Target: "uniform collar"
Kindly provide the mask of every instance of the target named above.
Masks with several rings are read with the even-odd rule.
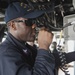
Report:
[[[27,42],[20,41],[15,38],[11,33],[8,33],[6,40],[7,39],[10,43],[11,41],[11,45],[12,44],[15,46],[23,48],[27,48],[25,47],[26,43]]]

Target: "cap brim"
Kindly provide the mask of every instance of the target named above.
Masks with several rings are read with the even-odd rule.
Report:
[[[33,12],[32,12],[28,14],[27,14],[24,16],[22,17],[27,18],[36,18],[40,16],[46,12],[44,11],[35,11]]]

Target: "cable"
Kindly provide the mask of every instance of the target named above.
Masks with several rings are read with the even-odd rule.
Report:
[[[60,33],[60,38],[58,46],[58,53],[61,64],[60,68],[65,74],[66,75],[70,75],[69,70],[68,72],[68,67],[66,65],[66,58],[65,53],[61,52],[62,49],[60,47],[61,40],[63,31],[62,29]]]

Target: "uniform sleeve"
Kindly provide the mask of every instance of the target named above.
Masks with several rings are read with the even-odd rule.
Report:
[[[69,63],[75,61],[75,51],[73,52],[66,53],[66,59],[67,63]]]
[[[44,50],[38,50],[38,52],[35,63],[34,67],[34,71],[32,71],[36,74],[34,75],[40,75],[38,74],[43,75],[54,75],[53,72],[54,68],[55,64],[54,66],[55,62],[54,64],[54,58],[48,51]]]

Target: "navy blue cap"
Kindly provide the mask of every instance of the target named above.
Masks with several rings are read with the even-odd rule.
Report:
[[[21,17],[29,19],[34,18],[41,16],[44,12],[45,11],[37,10],[32,10],[30,6],[26,4],[18,2],[13,2],[15,3],[10,4],[6,10],[5,14],[5,18],[4,19],[6,23],[14,19]]]

